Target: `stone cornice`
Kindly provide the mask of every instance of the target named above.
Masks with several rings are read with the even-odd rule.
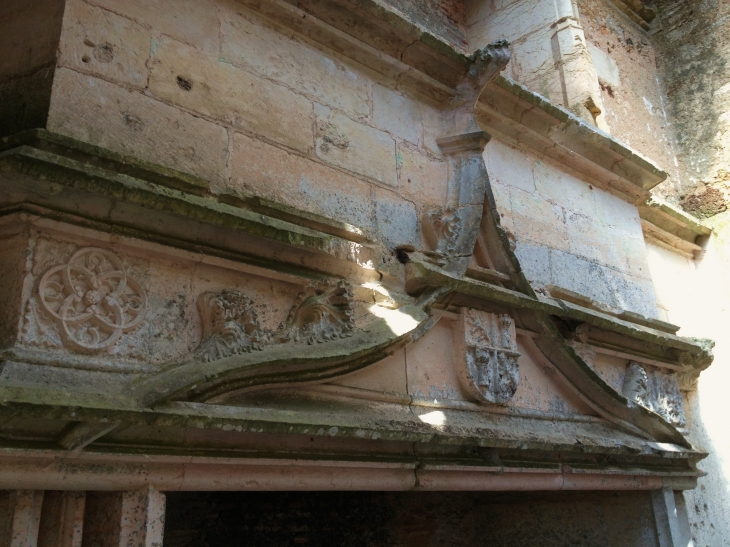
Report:
[[[649,198],[651,189],[666,179],[667,174],[650,161],[611,136],[592,126],[565,109],[555,105],[542,96],[529,90],[520,84],[503,76],[494,80],[482,95],[477,108],[477,117],[484,130],[495,136],[512,143],[522,146],[536,154],[548,157],[579,173],[588,181],[619,196],[632,203],[641,203]]]
[[[712,230],[694,217],[658,197],[653,197],[639,207],[639,212],[645,239],[652,243],[692,259],[704,250],[700,243],[711,234]]]

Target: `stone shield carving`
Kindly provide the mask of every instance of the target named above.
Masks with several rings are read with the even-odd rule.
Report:
[[[147,298],[145,292],[138,282],[128,275],[121,260],[111,252],[100,248],[83,248],[74,253],[66,264],[54,266],[45,273],[39,283],[39,294],[42,305],[61,327],[64,342],[77,350],[89,352],[107,350],[115,344],[123,334],[137,328],[144,318],[147,307]]]
[[[648,409],[663,417],[666,421],[675,426],[682,427],[686,425],[685,411],[677,377],[673,374],[663,373],[657,370],[650,370],[634,362],[630,362],[627,368],[623,386],[623,394],[627,399]]]
[[[509,315],[489,313],[470,309],[462,308],[459,320],[456,324],[456,332],[457,362],[463,386],[476,400],[499,404],[505,404],[515,395],[519,381],[519,353],[516,346],[514,321]]]

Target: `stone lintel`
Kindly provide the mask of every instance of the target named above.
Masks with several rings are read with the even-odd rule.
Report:
[[[437,139],[437,144],[443,153],[448,154],[463,151],[468,151],[472,150],[483,151],[485,147],[488,143],[491,137],[489,134],[483,131],[476,131],[459,135],[447,136]]]
[[[639,206],[639,213],[645,238],[649,241],[669,250],[676,252],[690,258],[694,258],[703,251],[702,244],[713,231],[701,221],[675,206],[653,195],[647,202]]]

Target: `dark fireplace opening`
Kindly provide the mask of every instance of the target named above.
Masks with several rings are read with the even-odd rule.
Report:
[[[403,547],[539,546],[544,547],[659,547],[650,494],[646,492],[543,492],[517,493],[464,492],[172,492],[167,494],[167,510],[164,547],[284,547],[292,546]]]

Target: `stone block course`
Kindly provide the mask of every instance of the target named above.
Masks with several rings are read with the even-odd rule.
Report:
[[[87,0],[90,4],[98,6],[123,16],[159,33],[186,43],[211,55],[217,55],[220,50],[220,24],[218,10],[215,4],[209,0],[126,0],[122,2],[114,0]]]
[[[231,189],[247,192],[346,222],[371,233],[373,229],[374,208],[371,195],[371,185],[341,171],[240,134],[235,134],[231,162]]]
[[[56,72],[48,121],[48,129],[83,141],[204,178],[218,183],[225,179],[227,158],[228,136],[224,128],[144,95],[91,76],[86,76],[65,68],[60,68]]]
[[[147,68],[146,64],[150,54],[151,37],[149,31],[137,23],[108,11],[88,4],[80,0],[67,0],[63,28],[60,44],[58,64],[79,71],[89,73],[104,79],[143,89],[147,84]]]
[[[387,185],[396,186],[397,180],[395,149],[395,141],[389,134],[357,122],[342,114],[337,114],[325,106],[315,105],[317,131],[316,146],[316,155],[323,161],[365,176]]]
[[[324,53],[302,40],[280,32],[256,17],[241,6],[235,6],[221,2],[222,40],[221,59],[279,83],[318,102],[343,112],[354,119],[366,119],[370,114],[368,91],[368,79],[360,72],[351,66],[339,60],[334,52]]]
[[[398,145],[397,161],[399,166],[398,171],[398,185],[400,193],[406,198],[421,206],[434,205],[444,205],[446,201],[448,178],[448,166],[446,162],[425,154],[405,145]]]
[[[392,90],[376,84],[373,88],[373,123],[375,127],[414,144],[418,144],[421,122],[421,111],[417,103],[413,100],[398,94]]]
[[[389,248],[394,248],[405,245],[416,247],[420,246],[419,224],[416,210],[413,204],[402,199],[390,191],[378,187],[375,193],[376,197],[375,206],[376,230]]]
[[[177,104],[193,112],[263,136],[287,146],[307,153],[313,145],[312,120],[312,104],[304,97],[234,66],[202,53],[191,47],[168,39],[163,39],[156,43],[150,63],[150,93],[166,102]]]
[[[494,139],[485,149],[485,158],[490,181],[497,184],[518,188],[526,192],[532,192],[536,190],[533,168],[534,161],[525,153]]]

